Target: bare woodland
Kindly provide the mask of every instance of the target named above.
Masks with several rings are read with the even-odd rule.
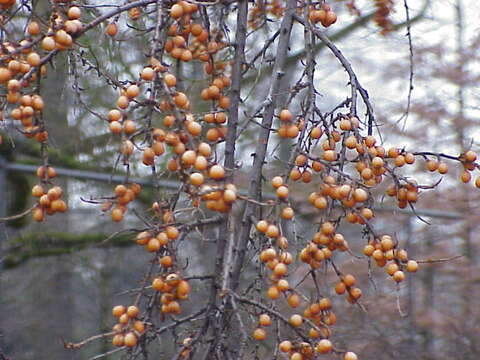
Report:
[[[340,359],[477,359],[480,353],[479,204],[480,197],[479,118],[479,5],[471,0],[376,0],[312,1],[286,0],[232,1],[160,0],[112,1],[90,0],[69,1],[0,0],[0,360],[39,359]]]

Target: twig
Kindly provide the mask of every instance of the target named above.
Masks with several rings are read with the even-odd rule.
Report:
[[[32,206],[32,207],[28,209],[21,213],[14,215],[6,217],[2,217],[0,218],[0,222],[5,222],[15,220],[23,217],[29,214],[32,210],[36,208],[36,206]]]
[[[416,260],[417,263],[430,263],[428,264],[447,262],[452,261],[463,257],[466,255],[457,255],[448,258],[432,259]]]
[[[411,24],[409,7],[407,1],[408,0],[404,0],[404,5],[406,17],[407,34],[409,49],[409,88],[407,98],[407,107],[405,112],[402,116],[397,122],[397,123],[403,119],[405,119],[403,126],[403,130],[404,130],[407,122],[410,110],[411,104],[412,93],[414,88],[413,84],[414,74],[414,61],[413,46],[411,32]]]

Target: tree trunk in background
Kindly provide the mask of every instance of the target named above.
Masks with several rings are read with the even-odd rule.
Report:
[[[432,360],[435,358],[433,350],[434,350],[433,333],[434,329],[435,295],[434,279],[435,273],[435,266],[427,266],[422,268],[423,272],[422,279],[424,292],[423,309],[422,313],[428,317],[427,322],[430,326],[424,326],[420,333],[423,335],[423,342],[421,351],[422,353],[422,359],[427,360]],[[431,233],[427,233],[426,236],[424,246],[423,253],[428,253],[433,248],[434,244]]]

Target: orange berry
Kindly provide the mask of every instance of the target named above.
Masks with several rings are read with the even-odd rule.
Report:
[[[353,275],[349,274],[348,274],[343,277],[342,281],[346,286],[350,287],[354,285],[355,285],[356,281],[355,277]]]
[[[134,318],[137,317],[140,312],[139,308],[136,306],[133,305],[128,307],[126,312],[127,314],[130,318]]]
[[[263,220],[259,220],[261,221],[257,222],[256,227],[257,230],[264,233],[267,231],[269,225],[267,221]]]
[[[173,265],[173,261],[172,257],[167,255],[168,256],[163,256],[160,260],[160,264],[161,266],[166,268],[174,266]]]
[[[128,332],[125,336],[124,338],[124,342],[125,346],[130,347],[134,347],[137,343],[137,339],[136,335],[132,332]]]
[[[267,336],[267,334],[265,330],[261,328],[258,328],[254,330],[253,334],[253,338],[260,341],[263,340],[265,340]]]
[[[295,314],[290,317],[289,322],[292,326],[297,327],[301,326],[303,322],[302,316],[298,314]]]
[[[276,189],[276,194],[279,198],[284,199],[288,197],[289,191],[287,187],[283,185]]]
[[[167,236],[170,240],[174,240],[177,239],[180,233],[177,227],[173,226],[167,226],[165,230]]]
[[[287,299],[287,301],[290,307],[295,308],[297,308],[300,304],[300,298],[298,294],[294,293],[292,293]]]
[[[262,326],[267,326],[271,325],[272,321],[269,315],[267,314],[261,314],[259,317],[259,324]]]
[[[273,238],[275,238],[279,236],[280,234],[280,232],[277,226],[272,224],[268,226],[265,233],[268,237]]]
[[[438,166],[438,172],[441,174],[446,174],[448,171],[448,165],[446,163],[442,162],[440,162]]]
[[[326,339],[322,339],[317,345],[315,349],[316,349],[316,351],[322,354],[324,354],[328,353],[332,350],[333,346],[330,340]]]
[[[336,160],[337,156],[336,152],[333,150],[326,150],[323,154],[323,159],[327,161],[331,162]]]
[[[274,177],[271,181],[271,183],[274,188],[279,188],[282,184],[283,186],[283,181],[282,177],[278,176]]]
[[[279,295],[280,297],[280,292],[276,286],[271,286],[267,291],[267,297],[273,300],[278,299]]]
[[[113,307],[112,312],[113,316],[118,318],[126,312],[126,310],[125,306],[121,305],[116,305],[118,306]]]
[[[147,251],[152,252],[156,252],[160,250],[161,246],[159,240],[156,238],[150,238],[148,242],[146,247]]]
[[[283,209],[282,210],[281,215],[283,219],[290,220],[294,217],[295,214],[293,209],[291,207],[287,207]]]
[[[145,67],[141,72],[141,74],[140,75],[143,80],[148,81],[152,81],[155,75],[155,71],[150,67]]]
[[[109,23],[106,28],[105,31],[105,32],[108,36],[113,37],[118,33],[118,28],[116,24],[114,23]]]
[[[213,165],[209,170],[209,175],[212,179],[219,180],[223,179],[225,176],[225,172],[224,168],[220,165]]]
[[[145,329],[145,324],[141,321],[138,320],[134,322],[134,328],[137,332],[141,334],[144,333]]]
[[[280,113],[279,117],[281,121],[286,122],[288,122],[292,120],[293,118],[293,116],[291,112],[287,109],[283,109]]]
[[[112,344],[115,346],[120,347],[124,345],[124,335],[120,334],[116,334],[112,339]]]
[[[461,180],[463,183],[467,183],[470,182],[471,178],[471,174],[468,170],[464,170],[461,175]]]
[[[475,162],[477,158],[477,154],[474,151],[470,150],[466,152],[465,152],[464,156],[466,161],[469,162]]]
[[[177,19],[181,17],[184,13],[184,11],[182,6],[178,4],[175,4],[171,7],[170,12],[170,16],[175,19]]]
[[[286,340],[284,341],[282,341],[279,345],[279,350],[283,352],[290,352],[292,348],[292,343],[290,341]]]
[[[343,360],[358,360],[358,359],[357,355],[353,352],[346,352],[343,358]]]
[[[39,34],[40,34],[41,28],[40,30],[40,26],[37,21],[32,21],[28,24],[27,29],[28,35],[35,36]]]
[[[414,260],[410,260],[407,262],[406,269],[409,272],[416,272],[418,269],[418,263]]]
[[[346,289],[346,286],[344,282],[340,282],[336,284],[335,288],[335,292],[340,295],[345,293]]]

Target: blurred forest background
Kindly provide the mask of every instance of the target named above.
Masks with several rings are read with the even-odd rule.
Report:
[[[148,259],[141,248],[133,246],[132,234],[125,233],[104,242],[108,236],[121,228],[99,209],[80,200],[112,192],[112,183],[80,178],[76,175],[59,177],[68,197],[69,211],[38,225],[26,218],[0,225],[1,254],[0,275],[0,347],[9,360],[45,359],[86,359],[112,348],[107,340],[94,343],[75,352],[63,349],[62,340],[78,340],[110,329],[114,322],[111,313],[112,305],[130,302],[128,290],[139,286]],[[410,277],[398,289],[383,271],[372,269],[375,286],[367,278],[368,262],[345,257],[342,267],[365,275],[361,281],[367,313],[363,313],[358,307],[348,306],[339,315],[336,343],[349,345],[363,359],[478,359],[480,355],[480,270],[478,256],[480,252],[480,191],[470,184],[459,184],[459,170],[453,167],[439,186],[439,191],[424,192],[417,206],[419,218],[411,211],[393,210],[393,205],[387,197],[377,210],[375,225],[395,235],[413,258],[422,259],[464,256],[457,260],[421,266],[419,273]],[[361,16],[348,13],[344,1],[331,2],[339,17],[338,23],[328,31],[330,37],[350,60],[374,104],[386,149],[392,139],[408,148],[457,154],[466,149],[479,150],[480,120],[480,33],[478,1],[464,0],[409,0],[413,48],[414,84],[408,117],[406,113],[411,63],[403,1],[398,1],[392,19],[396,29],[383,36],[372,19],[374,1],[358,1]],[[128,26],[142,28],[146,25],[121,17],[119,37],[114,41],[103,34],[103,28],[79,39],[80,50],[59,55],[42,86],[52,148],[50,161],[55,167],[112,174],[116,146],[107,128],[84,107],[99,113],[107,113],[117,95],[97,77],[96,68],[119,80],[135,78],[145,62],[143,55],[149,37],[131,36]],[[8,216],[30,208],[30,190],[35,181],[32,173],[0,169],[7,180],[0,192],[0,202]],[[328,52],[319,47],[316,60],[324,70],[317,75],[326,109],[344,95],[346,77],[343,70]],[[1,160],[17,164],[40,164],[40,150],[34,144],[13,135],[14,149],[5,140],[0,153]],[[220,235],[213,231],[198,242],[183,242],[186,252],[204,255],[189,258],[192,272],[208,274],[213,266],[208,260],[212,248],[208,240]],[[311,205],[293,202],[303,224],[296,229],[302,238],[314,234],[315,212]],[[244,80],[250,92],[246,107],[256,108],[255,93],[264,91],[270,80],[260,72],[257,78]],[[302,59],[303,35],[298,32],[290,52],[289,70],[293,75]],[[363,244],[358,229],[346,227],[340,231],[348,238],[354,253],[360,254]],[[245,170],[249,165],[249,150],[255,137],[247,131],[242,139]],[[193,67],[185,69],[188,89],[199,85],[198,71]],[[146,188],[136,204],[139,211],[148,209],[152,190]],[[158,359],[168,359],[169,343],[178,339],[165,338],[158,346]],[[417,178],[431,184],[437,181],[436,175],[429,175],[419,161]],[[131,214],[120,226],[123,230],[138,225],[138,219]],[[203,294],[201,284],[193,282],[193,293],[187,305]],[[248,180],[240,176],[235,183],[240,189],[248,187]],[[311,186],[297,185],[296,192],[310,193]],[[293,277],[302,278],[303,265],[298,265]],[[146,176],[145,169],[132,169],[136,177]],[[262,40],[248,43],[253,47],[262,47]],[[334,281],[327,278],[324,285],[331,289]],[[287,159],[289,147],[284,145]]]

